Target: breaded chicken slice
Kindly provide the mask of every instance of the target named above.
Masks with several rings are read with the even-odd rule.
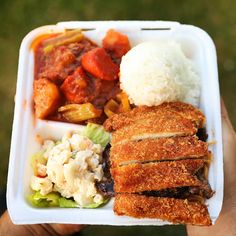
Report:
[[[170,115],[174,116],[177,114],[184,118],[188,119],[195,123],[195,124],[197,128],[201,128],[204,126],[205,122],[205,117],[203,113],[198,109],[193,106],[192,105],[181,102],[167,102],[157,106],[148,107],[146,106],[140,106],[135,108],[129,112],[118,114],[116,114],[106,120],[104,124],[105,129],[109,131],[114,131],[119,129],[123,127],[134,123],[135,122],[139,122],[143,120],[146,120],[151,118],[157,114],[161,114],[164,116],[170,116]]]
[[[114,180],[114,189],[116,193],[138,193],[146,191],[156,191],[164,189],[188,186],[203,186],[206,184],[201,180],[195,175],[197,171],[205,165],[205,160],[199,160],[197,159],[193,160],[187,160],[171,161],[155,162],[143,164],[138,163],[120,166],[120,167],[111,168],[111,173]]]
[[[169,114],[156,113],[148,119],[144,119],[123,127],[113,132],[112,137],[112,146],[116,144],[121,142],[123,143],[132,140],[138,140],[158,138],[163,138],[179,136],[186,136],[193,135],[197,133],[197,128],[194,123],[190,120],[183,117],[177,114],[174,115],[169,113]]]
[[[208,144],[200,140],[195,136],[187,136],[185,137],[175,137],[156,139],[146,139],[138,141],[130,141],[123,143],[119,143],[111,147],[110,158],[111,163],[113,167],[120,165],[138,162],[141,163],[155,161],[172,160],[187,159],[202,158],[209,159],[210,153],[208,150]]]
[[[206,205],[199,202],[191,202],[186,199],[182,199],[155,197],[150,197],[142,195],[134,194],[117,194],[115,198],[114,207],[114,212],[118,215],[124,215],[133,217],[138,218],[152,218],[164,220],[175,223],[188,224],[194,225],[209,226],[212,224]]]

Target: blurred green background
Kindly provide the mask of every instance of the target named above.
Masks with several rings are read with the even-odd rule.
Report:
[[[179,0],[111,0],[107,1],[91,0],[60,0],[56,1],[32,0],[1,0],[0,5],[0,107],[1,111],[0,118],[0,189],[5,188],[6,184],[7,169],[9,153],[13,112],[19,46],[24,36],[33,29],[42,25],[53,24],[60,21],[75,20],[167,20],[178,21],[182,23],[195,25],[200,27],[207,31],[213,39],[217,47],[221,93],[224,99],[234,125],[236,125],[236,111],[235,107],[236,97],[236,81],[235,77],[236,73],[235,63],[236,55],[236,48],[234,45],[236,37],[236,1],[232,0],[221,0],[209,1],[193,0],[189,1]],[[186,235],[184,227],[178,226],[152,227],[120,227],[92,226],[83,231],[82,235],[89,235],[95,232],[98,235],[144,235]]]

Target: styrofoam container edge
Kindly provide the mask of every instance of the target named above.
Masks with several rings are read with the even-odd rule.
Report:
[[[20,49],[18,72],[17,86],[11,144],[7,189],[7,205],[11,219],[16,224],[59,223],[89,224],[110,225],[162,225],[171,223],[159,220],[145,219],[136,219],[129,217],[114,215],[112,208],[113,200],[103,207],[96,209],[37,209],[30,206],[25,199],[26,195],[30,192],[29,187],[29,180],[32,173],[29,162],[30,156],[40,148],[37,138],[38,134],[43,138],[58,138],[62,136],[64,132],[74,130],[80,130],[84,127],[77,125],[66,124],[58,122],[37,120],[34,117],[32,108],[34,59],[30,46],[33,40],[40,35],[47,33],[62,32],[66,29],[82,28],[88,30],[84,33],[94,41],[99,44],[106,31],[112,27],[127,34],[133,46],[143,41],[162,38],[173,39],[180,43],[183,50],[190,59],[195,63],[201,77],[202,89],[201,103],[200,107],[206,115],[207,121],[207,130],[210,141],[216,141],[216,145],[211,146],[211,150],[214,154],[214,158],[209,171],[209,181],[212,187],[216,192],[214,196],[207,201],[208,207],[213,222],[214,224],[221,210],[223,199],[223,161],[221,120],[220,109],[220,98],[217,65],[216,52],[213,41],[207,33],[198,27],[187,25],[182,25],[177,22],[159,21],[89,21],[85,22],[81,21],[75,21],[71,22],[61,22],[55,25],[51,25],[40,27],[30,32],[23,40]]]

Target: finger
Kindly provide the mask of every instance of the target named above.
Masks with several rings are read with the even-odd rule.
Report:
[[[235,177],[236,160],[235,156],[236,150],[236,142],[235,138],[236,138],[234,130],[229,118],[223,99],[221,99],[221,110],[223,138],[224,158],[224,172],[225,176],[224,178],[225,182],[224,195],[224,199],[223,208],[219,218],[214,226],[209,227],[187,226],[188,235],[195,236],[202,235],[200,236],[217,235],[228,235],[225,233],[227,229],[225,229],[224,225],[228,225],[226,221],[225,215],[229,213],[232,208],[232,203],[230,200],[232,193],[232,186],[234,186],[235,181]]]
[[[221,111],[222,123],[226,122],[226,123],[228,126],[229,130],[230,130],[234,131],[232,132],[235,133],[234,129],[229,117],[227,110],[225,106],[224,100],[221,98]]]
[[[86,228],[86,225],[69,224],[50,224],[50,225],[57,234],[62,235],[70,235],[77,232],[81,231],[85,226]]]
[[[235,194],[235,192],[232,188],[232,187],[236,181],[236,176],[235,172],[236,166],[236,135],[227,113],[227,111],[222,100],[221,106],[222,108],[222,125],[223,145],[224,166],[224,186],[225,184],[224,193],[224,202],[228,202],[232,197],[232,194]],[[224,209],[226,205],[228,204],[224,204]]]

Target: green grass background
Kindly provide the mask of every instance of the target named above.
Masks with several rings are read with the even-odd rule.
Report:
[[[235,107],[236,97],[236,69],[235,65],[236,53],[235,40],[236,42],[236,1],[232,0],[190,0],[119,0],[69,0],[48,1],[42,0],[1,0],[0,3],[0,189],[5,188],[9,153],[13,112],[19,47],[21,41],[26,34],[33,29],[42,25],[53,24],[60,21],[75,20],[167,20],[178,21],[182,23],[191,24],[201,27],[209,33],[215,42],[217,50],[221,93],[224,99],[234,125],[236,125],[236,111]],[[186,235],[184,228],[179,226],[151,227],[109,227],[93,226],[83,231],[83,235],[89,235],[95,232],[99,235],[142,235]]]

